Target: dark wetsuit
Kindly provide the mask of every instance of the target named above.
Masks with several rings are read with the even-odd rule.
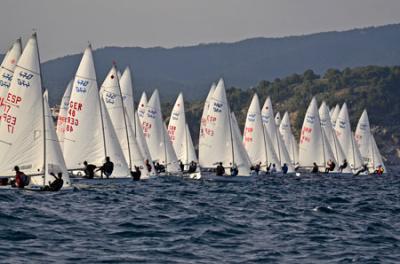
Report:
[[[218,165],[216,169],[216,175],[219,176],[223,176],[225,174],[225,170],[223,166],[222,165]]]
[[[96,168],[96,166],[92,164],[88,164],[84,170],[85,174],[85,178],[93,179],[94,177],[94,171]]]
[[[62,188],[63,184],[64,183],[62,179],[58,178],[57,179],[53,181],[53,182],[49,184],[49,190],[52,191],[58,191]]]
[[[113,162],[109,161],[108,161],[104,163],[102,167],[100,167],[100,171],[105,174],[107,178],[112,174],[114,166]]]

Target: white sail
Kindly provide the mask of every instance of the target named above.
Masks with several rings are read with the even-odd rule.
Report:
[[[129,119],[132,124],[134,123],[135,115],[134,100],[133,91],[132,80],[131,71],[129,67],[126,67],[123,73],[120,77],[118,77],[123,98],[124,106],[126,110],[128,119]]]
[[[62,173],[62,178],[64,182],[63,187],[67,187],[71,186],[69,175],[67,170],[59,141],[56,132],[54,128],[53,116],[52,116],[48,102],[48,96],[46,91],[43,96],[44,102],[44,111],[46,131],[46,162],[45,169],[46,167],[45,179],[44,181],[46,185],[55,180],[55,179],[51,174],[57,175],[58,173]],[[41,180],[35,177],[33,181],[40,181],[35,184],[42,184]],[[40,153],[37,154],[40,155]]]
[[[337,164],[336,168],[337,170],[342,163],[343,165],[343,161],[347,158],[341,146],[338,141],[335,130],[332,126],[332,124],[331,119],[329,114],[329,110],[325,102],[322,102],[322,103],[319,109],[319,113],[321,125],[335,158],[337,162]],[[350,172],[350,168],[346,168],[343,172]]]
[[[159,96],[158,90],[155,90],[153,94],[147,104],[145,114],[142,120],[142,126],[144,134],[152,159],[156,161],[165,166],[167,171],[172,173],[180,171],[177,158],[172,146],[172,144],[168,136],[168,133],[162,119],[162,115]]]
[[[172,110],[171,115],[169,122],[168,129],[168,133],[174,149],[177,157],[181,161],[185,159],[184,152],[184,146],[186,138],[185,139],[186,129],[186,123],[184,103],[183,96],[181,92],[176,101]]]
[[[68,113],[67,113],[69,105],[70,98],[72,90],[73,80],[71,80],[68,84],[65,91],[61,101],[59,112],[57,120],[57,126],[56,130],[59,142],[60,142],[61,149],[63,150],[63,145],[66,126],[66,124]]]
[[[339,104],[335,104],[337,105],[335,107],[330,115],[331,116],[331,120],[333,128],[335,128],[336,124],[336,121],[338,117],[340,112],[340,108]]]
[[[231,122],[231,126],[232,140],[227,142],[234,145],[230,147],[233,151],[233,153],[229,153],[229,150],[225,155],[226,161],[225,159],[225,164],[236,164],[238,171],[238,176],[250,176],[250,171],[251,163],[245,148],[242,142],[243,140],[239,128],[236,118],[233,112],[230,114]]]
[[[147,96],[145,92],[143,92],[140,99],[137,109],[137,111],[140,122],[141,123],[143,122],[143,118],[145,114],[146,110],[147,102]]]
[[[294,168],[291,161],[289,154],[277,128],[275,123],[274,114],[270,97],[268,97],[265,102],[261,112],[263,124],[264,124],[267,132],[270,137],[276,153],[280,162],[276,166],[279,167],[286,163],[288,167],[288,173],[294,172]]]
[[[139,146],[140,152],[144,160],[148,160],[152,168],[152,173],[155,173],[154,167],[151,161],[152,161],[143,132],[140,119],[136,111],[134,106],[133,85],[131,71],[127,66],[123,73],[119,78],[121,90],[123,95],[124,105],[130,123],[132,124],[133,132],[136,138],[137,145]],[[144,105],[143,109],[145,109],[145,105],[147,104],[147,98],[145,93],[143,92],[139,105]],[[147,176],[142,174],[142,178],[146,178]],[[147,168],[145,171],[148,173]],[[135,158],[137,158],[137,154]]]
[[[100,91],[101,97],[107,109],[109,115],[119,143],[121,147],[127,164],[130,170],[135,171],[134,166],[137,166],[141,168],[143,176],[147,176],[148,174],[147,169],[144,164],[144,159],[141,153],[129,118],[125,109],[118,78],[116,67],[114,65],[109,72],[102,85]]]
[[[280,112],[277,112],[275,116],[275,123],[277,127],[279,127],[281,122],[281,117]]]
[[[16,66],[22,51],[21,39],[17,39],[12,46],[7,52],[1,64],[0,69],[0,121],[1,123],[3,111],[7,110],[7,106],[3,103],[5,102],[14,72]]]
[[[355,133],[355,137],[356,143],[360,151],[364,164],[368,164],[368,166],[371,172],[375,171],[376,168],[380,165],[384,166],[382,158],[373,136],[370,129],[370,125],[368,115],[366,110],[364,110],[358,122],[357,127]]]
[[[135,131],[138,144],[141,152],[144,159],[149,161],[150,165],[153,167],[152,172],[154,172],[154,167],[152,161],[152,160],[149,149],[147,145],[146,139],[143,132],[139,117],[137,112],[135,112]]]
[[[188,125],[186,123],[185,128],[185,132],[182,151],[183,152],[182,155],[181,161],[185,164],[189,164],[193,161],[197,163],[198,162],[195,150],[190,132]]]
[[[359,168],[363,165],[362,160],[360,152],[355,142],[354,138],[352,134],[349,116],[346,103],[344,103],[337,118],[335,128],[336,134],[339,142],[346,156],[348,162],[353,170]]]
[[[230,119],[229,109],[226,97],[225,88],[223,79],[221,78],[213,92],[211,87],[209,95],[212,93],[211,97],[208,102],[206,101],[205,106],[203,111],[208,111],[203,114],[205,117],[205,122],[201,124],[203,133],[200,135],[199,156],[199,162],[201,167],[208,168],[215,167],[217,162],[223,162],[224,156],[226,152],[227,145],[227,140],[231,138],[229,127],[229,117]],[[225,164],[223,165],[229,166],[229,164]]]
[[[199,140],[199,161],[200,165],[206,167],[205,164],[210,165],[210,159],[212,159],[211,153],[211,149],[206,139],[210,136],[205,133],[209,133],[211,131],[206,130],[207,118],[208,113],[210,106],[210,102],[214,93],[216,87],[215,83],[213,83],[210,89],[205,101],[201,119],[200,123]]]
[[[285,112],[280,124],[279,129],[279,131],[282,137],[284,143],[289,154],[291,161],[292,164],[294,165],[298,163],[298,146],[295,138],[292,132],[291,127],[289,116],[288,112]]]
[[[83,162],[86,161],[100,167],[104,162],[107,155],[114,164],[114,170],[111,177],[129,177],[129,170],[125,160],[123,154],[107,112],[102,105],[98,89],[92,52],[90,46],[85,50],[81,61],[75,76],[73,87],[71,94],[66,127],[66,132],[64,138],[64,157],[66,162],[67,168],[71,170],[83,168]]]
[[[255,165],[261,162],[261,166],[264,171],[269,164],[278,164],[280,163],[272,144],[268,134],[262,122],[260,106],[259,99],[257,94],[255,94],[252,100],[247,113],[246,121],[244,129],[243,138],[243,143],[252,164]],[[276,169],[280,169],[279,165]]]
[[[28,41],[14,71],[14,77],[11,82],[5,102],[5,111],[3,114],[3,122],[0,123],[0,176],[10,176],[15,174],[13,169],[17,164],[23,172],[28,175],[39,174],[44,174],[44,133],[42,87],[41,83],[40,66],[36,34],[34,34]]]
[[[314,162],[320,167],[324,168],[329,160],[335,161],[332,151],[321,126],[318,110],[317,103],[315,98],[313,98],[307,110],[304,120],[302,128],[300,137],[299,150],[299,162],[301,166],[306,167],[312,167]]]

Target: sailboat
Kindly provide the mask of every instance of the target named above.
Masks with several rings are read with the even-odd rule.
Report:
[[[2,120],[2,116],[3,112],[8,110],[8,106],[4,103],[6,99],[7,95],[11,82],[17,62],[18,61],[22,51],[21,39],[20,38],[15,41],[11,47],[7,52],[1,64],[0,69],[0,123]]]
[[[351,129],[350,121],[346,103],[344,103],[337,118],[336,122],[335,129],[339,144],[340,144],[346,156],[348,162],[353,172],[362,167],[363,164],[361,156],[360,151],[357,146]]]
[[[199,165],[204,168],[213,166],[213,158],[212,147],[206,139],[210,137],[211,135],[210,136],[211,131],[207,129],[207,123],[211,120],[208,120],[208,112],[210,108],[210,102],[214,93],[216,88],[216,84],[214,83],[213,83],[206,98],[204,105],[200,124],[199,139]]]
[[[330,146],[333,153],[336,161],[337,161],[336,165],[335,170],[338,171],[340,165],[344,163],[346,156],[337,138],[336,133],[332,124],[331,119],[329,114],[329,110],[325,102],[323,101],[319,109],[319,111],[321,126]],[[341,173],[351,173],[351,171],[349,167],[344,169]]]
[[[234,164],[238,169],[238,175],[234,177],[229,174],[222,176],[216,176],[213,172],[207,173],[202,173],[202,178],[207,180],[238,181],[248,180],[254,175],[250,173],[251,164],[245,149],[244,148],[236,122],[232,117],[226,97],[225,87],[223,79],[220,79],[209,102],[209,107],[207,113],[207,121],[203,128],[205,132],[204,135],[203,144],[199,146],[199,156],[204,158],[203,150],[211,156],[201,161],[201,164],[204,164],[204,168],[215,168],[220,161],[225,168],[231,168]]]
[[[7,105],[6,118],[0,125],[0,150],[1,148],[0,173],[1,176],[12,177],[15,175],[14,166],[18,166],[26,175],[30,176],[30,182],[27,189],[40,190],[54,180],[50,173],[58,174],[62,173],[64,182],[63,189],[67,188],[71,186],[69,178],[56,134],[47,99],[47,94],[43,95],[43,90],[41,74],[39,53],[36,32],[29,39],[22,53],[14,70],[14,74],[20,77],[11,80],[7,98],[3,103]]]
[[[96,166],[102,166],[108,156],[114,164],[114,170],[109,178],[130,178],[130,171],[119,143],[110,118],[98,89],[94,64],[91,46],[89,45],[85,50],[75,76],[69,104],[66,129],[64,140],[64,156],[68,170],[81,172],[84,167],[83,162],[85,161]]]
[[[64,137],[65,133],[67,117],[68,113],[67,113],[69,105],[70,98],[72,90],[73,80],[71,80],[68,84],[65,91],[61,101],[59,112],[57,120],[57,125],[56,130],[59,142],[60,142],[61,149],[63,150]]]
[[[262,120],[267,132],[270,137],[275,151],[278,156],[280,163],[276,164],[276,166],[281,167],[285,164],[288,166],[288,173],[294,173],[294,168],[291,161],[289,154],[277,128],[275,123],[274,114],[270,97],[268,97],[265,102],[262,109],[261,113],[262,117]]]
[[[186,122],[184,102],[182,93],[180,93],[176,101],[172,110],[171,115],[169,122],[168,129],[168,133],[177,157],[184,165],[185,175],[189,168],[190,164],[193,162],[197,163],[197,159],[194,148],[193,143],[188,126]],[[195,175],[189,175],[190,178],[197,177],[195,178],[201,177],[199,169]]]
[[[288,151],[291,160],[291,164],[295,167],[298,166],[299,160],[298,145],[294,136],[292,132],[289,116],[288,112],[285,112],[280,124],[279,129],[279,131],[282,137],[284,143]]]
[[[136,141],[140,149],[140,153],[144,159],[146,161],[150,164],[151,168],[149,175],[153,176],[156,174],[155,171],[147,144],[142,130],[140,118],[139,118],[134,106],[133,85],[131,71],[129,67],[126,67],[123,73],[119,75],[119,81],[121,90],[123,97],[124,106],[126,110],[128,120],[132,125],[134,134],[136,138]],[[142,105],[147,105],[147,98],[145,93],[143,93],[141,101],[139,105],[144,104]]]
[[[373,174],[380,164],[384,168],[384,172],[386,172],[386,169],[382,159],[382,157],[375,141],[373,134],[371,133],[369,120],[368,115],[366,110],[364,110],[358,122],[357,127],[355,133],[355,137],[356,143],[360,151],[363,161],[363,163],[368,165],[369,172]]]
[[[262,171],[266,171],[266,168],[271,164],[279,164],[280,162],[274,149],[270,138],[262,121],[261,114],[259,99],[257,94],[254,94],[250,105],[248,110],[244,129],[243,138],[243,143],[251,162],[252,166],[260,165]],[[280,166],[277,166],[277,171],[281,170]]]
[[[150,154],[154,161],[164,166],[167,175],[180,175],[180,169],[178,165],[179,163],[171,142],[165,125],[163,121],[158,90],[154,90],[153,94],[147,104],[145,114],[142,120],[142,127],[150,152]]]
[[[315,162],[319,168],[324,170],[326,167],[329,160],[333,161],[337,164],[325,134],[322,128],[319,115],[317,103],[315,97],[311,101],[306,112],[302,128],[300,137],[299,150],[299,162],[301,167],[306,169],[312,167]]]
[[[116,67],[113,65],[106,77],[101,87],[100,92],[101,97],[109,115],[119,143],[120,143],[125,159],[131,172],[135,171],[135,167],[139,167],[141,174],[141,178],[145,179],[149,178],[149,174],[135,136],[133,128],[125,106]]]

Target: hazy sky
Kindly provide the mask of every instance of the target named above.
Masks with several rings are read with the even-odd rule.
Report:
[[[305,34],[324,31],[341,30],[400,22],[400,0],[196,0],[53,0],[0,0],[0,52],[4,52],[13,40],[22,35],[24,43],[34,27],[38,31],[41,56],[44,60],[82,51],[90,39],[94,48],[109,46],[136,46],[147,47],[156,46],[171,47],[213,42],[230,42],[258,36],[274,37]]]

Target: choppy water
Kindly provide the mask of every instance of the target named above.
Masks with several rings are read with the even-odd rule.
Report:
[[[367,176],[354,177],[308,176],[267,177],[254,183],[220,183],[189,181],[175,178],[158,178],[144,182],[132,182],[127,186],[115,185],[109,186],[105,185],[67,193],[45,193],[6,191],[0,191],[0,263],[112,263],[116,262],[183,263],[390,263],[400,262],[400,179],[392,174],[381,177]]]

